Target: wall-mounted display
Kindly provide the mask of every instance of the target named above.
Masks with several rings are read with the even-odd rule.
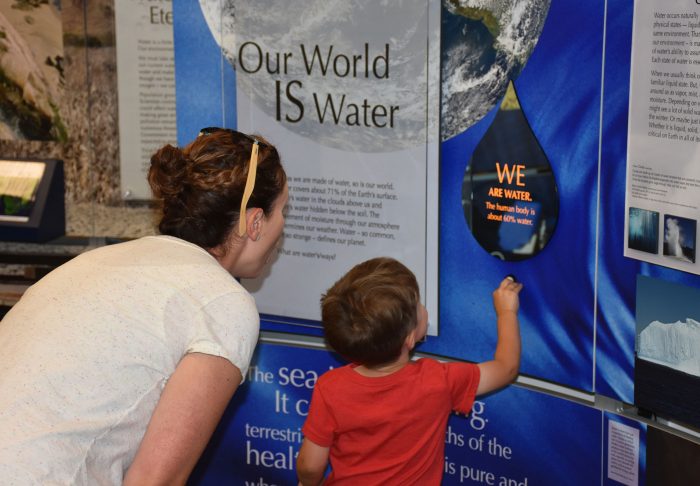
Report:
[[[271,273],[261,281],[247,282],[262,306],[265,329],[319,335],[318,298],[355,261],[384,253],[403,259],[419,277],[428,303],[439,294],[439,304],[429,309],[433,333],[421,347],[424,352],[474,361],[490,360],[496,335],[490,294],[504,275],[513,273],[525,284],[521,296],[522,374],[571,387],[633,402],[635,278],[639,273],[669,276],[673,270],[623,256],[623,251],[670,265],[697,265],[695,216],[679,205],[671,211],[643,201],[627,204],[621,183],[626,174],[633,5],[622,0],[583,2],[563,0],[494,3],[489,9],[449,0],[429,2],[395,14],[397,2],[358,2],[309,14],[308,4],[268,1],[251,8],[249,2],[176,2],[173,7],[179,139],[187,143],[202,126],[223,125],[264,134],[278,145],[290,178],[290,204],[284,242]],[[687,273],[667,278],[692,284],[696,275]],[[289,27],[288,18],[302,18],[300,25]],[[439,115],[440,134],[435,132],[434,111]],[[439,151],[439,171],[434,163]]]
[[[604,2],[551,1],[505,2],[485,13],[443,1],[442,40],[442,130],[440,186],[440,338],[427,340],[422,350],[477,361],[490,360],[496,339],[495,318],[489,296],[502,277],[512,273],[525,285],[521,296],[522,373],[586,390],[593,390],[595,281],[596,203],[599,165],[600,86],[602,62]],[[460,94],[464,104],[460,106],[446,103]]]
[[[65,218],[64,195],[65,191],[63,167],[62,161],[48,160],[0,160],[0,240],[43,242],[65,234]]]

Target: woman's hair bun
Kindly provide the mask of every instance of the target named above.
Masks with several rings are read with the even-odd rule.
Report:
[[[155,198],[160,200],[162,217],[158,225],[161,234],[173,236],[193,243],[203,248],[215,248],[226,241],[240,217],[241,202],[246,185],[253,143],[251,137],[230,130],[218,129],[197,138],[180,149],[167,144],[152,155],[148,179]],[[276,149],[268,143],[260,141],[266,145],[259,151],[255,183],[247,208],[261,208],[266,217],[270,215],[275,202],[285,188],[286,176]]]
[[[151,164],[148,175],[148,179],[154,195],[157,198],[168,199],[181,193],[183,189],[183,185],[186,178],[188,163],[188,159],[180,148],[168,144],[164,146],[152,155],[151,160]]]

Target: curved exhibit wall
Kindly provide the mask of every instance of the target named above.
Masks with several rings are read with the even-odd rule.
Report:
[[[217,2],[174,6],[178,117],[181,127],[214,119],[224,125],[268,134],[280,148],[291,180],[290,223],[274,271],[261,282],[248,282],[265,316],[264,329],[300,335],[322,336],[318,320],[318,296],[349,267],[371,255],[388,254],[406,261],[418,277],[431,317],[431,332],[419,351],[440,357],[479,361],[490,358],[497,338],[490,294],[504,275],[514,274],[526,285],[521,295],[522,375],[576,391],[634,403],[636,275],[646,275],[696,288],[700,281],[693,271],[672,270],[673,258],[662,240],[669,223],[662,219],[655,234],[660,257],[656,264],[640,259],[636,248],[644,243],[627,233],[628,214],[627,185],[629,143],[630,90],[633,52],[637,63],[655,63],[649,47],[632,33],[667,28],[648,25],[648,12],[635,13],[633,3],[619,0],[582,3],[571,0],[541,0],[517,4],[505,3],[487,12],[450,2],[428,2],[394,21],[397,34],[341,30],[349,22],[368,25],[387,13],[358,3],[328,24],[340,28],[332,40],[317,26],[274,35],[284,10],[262,21],[244,3],[227,5],[217,16]],[[387,107],[395,106],[393,123],[372,123],[371,111],[379,99]],[[425,130],[413,132],[414,106],[425,113]],[[693,228],[690,214],[675,215],[676,227]],[[280,291],[289,280],[305,274],[304,283],[293,290]],[[212,82],[210,91],[202,92],[194,70]],[[403,90],[404,98],[376,97],[377,92]],[[692,13],[696,6],[673,5],[671,11]],[[694,255],[694,240],[686,238],[685,253]],[[417,80],[410,88],[401,81],[408,75]],[[293,15],[302,5],[284,7]],[[638,87],[637,100],[649,95]],[[406,55],[422,62],[405,63]],[[424,148],[414,153],[415,141]],[[331,136],[337,128],[343,139]],[[667,221],[674,213],[663,211]]]

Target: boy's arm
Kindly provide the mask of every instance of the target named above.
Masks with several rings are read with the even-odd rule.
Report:
[[[305,486],[316,486],[321,484],[327,467],[329,452],[329,448],[320,446],[316,444],[307,438],[304,438],[300,451],[297,458],[297,473],[299,480],[299,484]]]
[[[520,360],[521,344],[519,329],[518,316],[519,301],[518,294],[522,288],[522,284],[517,282],[512,277],[506,277],[492,294],[497,317],[497,330],[498,338],[493,360],[479,363],[481,377],[477,391],[477,395],[485,394],[502,387],[514,381],[518,374]]]

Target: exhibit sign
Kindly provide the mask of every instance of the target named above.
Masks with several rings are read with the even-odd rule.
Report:
[[[585,486],[602,483],[601,452],[603,424],[601,411],[563,399],[512,386],[499,392],[477,400],[468,416],[450,415],[445,438],[445,462],[442,485],[477,484],[507,486],[560,485]],[[301,432],[315,383],[320,375],[332,368],[345,365],[327,351],[263,343],[258,348],[245,382],[235,394],[221,422],[188,483],[197,486],[228,484],[269,485],[296,484],[296,457],[303,439]]]
[[[605,1],[583,3],[573,0],[535,0],[526,2],[508,2],[488,7],[486,14],[475,8],[463,8],[460,2],[443,2],[441,56],[441,125],[439,258],[440,336],[421,345],[421,351],[479,362],[491,359],[496,345],[496,320],[491,294],[505,276],[513,273],[524,285],[520,298],[520,326],[523,343],[521,373],[583,390],[594,390],[594,329],[596,293],[596,253],[600,132]]]
[[[224,76],[232,66],[235,71],[236,128],[247,133],[260,133],[278,148],[288,177],[289,198],[284,235],[271,275],[243,282],[255,295],[262,313],[285,318],[320,320],[319,298],[348,268],[367,259],[383,255],[397,257],[415,273],[432,317],[430,333],[436,333],[437,305],[437,210],[439,1],[417,3],[361,1],[357,2],[329,1],[320,9],[317,2],[223,2],[200,1],[201,12],[211,32],[203,42],[219,44],[222,64],[218,76]],[[177,58],[197,59],[199,45],[183,44]],[[189,117],[188,112],[178,110],[178,116]],[[183,86],[183,90],[196,90],[197,86]],[[176,29],[189,27],[176,22]]]
[[[604,429],[603,433],[604,443],[604,480],[600,483],[604,485],[613,485],[638,486],[646,484],[646,425],[635,421],[620,417],[606,411],[603,415],[604,421]]]
[[[601,463],[602,412],[584,405],[521,388],[512,386],[477,400],[474,404],[470,415],[466,417],[454,415],[450,417],[446,436],[444,485],[477,484],[502,486],[567,485],[578,486],[602,484]]]
[[[625,219],[625,256],[700,275],[700,264],[696,258],[697,236],[697,221],[700,214],[700,153],[697,148],[700,138],[700,8],[697,3],[678,0],[658,1],[635,1],[631,64]]]
[[[549,161],[532,131],[521,109],[513,83],[511,81],[493,121],[474,151],[465,172],[462,197],[465,219],[476,241],[492,256],[507,261],[519,261],[533,257],[542,251],[552,237],[558,217],[558,198],[556,184]]]
[[[118,92],[120,180],[123,199],[151,199],[152,195],[147,180],[151,155],[160,147],[168,143],[175,144],[177,136],[176,127],[175,84],[173,42],[173,20],[171,0],[129,0],[114,2],[117,51],[117,76]]]

